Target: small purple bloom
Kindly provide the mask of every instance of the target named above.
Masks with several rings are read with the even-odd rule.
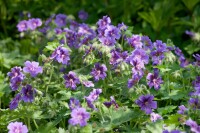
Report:
[[[186,30],[185,33],[186,34],[190,36],[191,37],[192,37],[196,34],[194,32]]]
[[[197,61],[193,63],[197,66],[200,66],[200,54],[195,54],[197,55],[193,54],[193,56],[196,60]]]
[[[9,129],[8,133],[28,133],[28,129],[26,125],[22,125],[24,124],[21,122],[13,122],[9,123],[9,125],[7,127],[8,131]]]
[[[189,101],[188,101],[190,106],[194,109],[200,109],[200,105],[199,100],[198,98],[190,98]]]
[[[85,96],[86,100],[88,100],[93,102],[97,100],[99,96],[102,92],[102,89],[93,89],[93,91],[89,93],[91,94],[87,97],[86,98]]]
[[[116,42],[116,40],[110,37],[101,37],[103,38],[99,38],[99,41],[103,44],[107,46],[113,46]]]
[[[189,64],[189,63],[184,56],[183,54],[182,57],[181,55],[179,59],[180,63],[180,66],[184,68],[185,67]]]
[[[82,82],[85,87],[94,87],[94,85],[92,81],[84,81]]]
[[[67,16],[63,14],[58,14],[57,13],[56,18],[54,21],[57,26],[57,27],[61,27],[65,26],[67,22],[66,23]]]
[[[28,30],[28,21],[24,20],[22,21],[20,21],[17,25],[18,31],[21,32]]]
[[[130,54],[132,55],[130,55],[126,58],[126,62],[132,65],[134,65],[134,63],[132,63],[136,60],[139,60],[145,64],[148,64],[149,58],[149,57],[146,52],[147,51],[145,51],[142,49],[136,49]]]
[[[117,27],[122,31],[126,31],[128,27],[122,22],[120,25],[119,23]]]
[[[39,67],[39,63],[34,61],[33,62],[27,61],[23,64],[25,64],[25,68],[24,66],[23,70],[25,73],[29,73],[32,77],[36,77],[38,74],[43,72],[43,69],[40,65]]]
[[[146,49],[148,49],[152,50],[153,48],[153,44],[149,37],[147,36],[142,36],[141,40],[144,45],[145,50]]]
[[[127,87],[130,88],[135,85],[135,84],[139,82],[139,81],[142,77],[140,75],[136,74],[134,75],[132,75],[132,79],[129,79],[128,82]]]
[[[150,114],[150,119],[152,122],[156,122],[158,120],[162,119],[162,115],[161,117],[160,115],[153,112]]]
[[[42,24],[42,23],[41,19],[37,18],[31,18],[33,19],[29,19],[28,22],[28,26],[31,30],[35,30],[36,28],[41,26]]]
[[[96,108],[94,104],[92,103],[97,100],[99,96],[102,92],[102,89],[94,89],[91,93],[90,91],[90,95],[86,97],[85,98],[89,107],[96,110]]]
[[[15,99],[14,97],[12,101],[11,101],[9,106],[10,110],[13,110],[17,108],[18,106],[18,104],[21,99],[21,95],[18,93],[15,97]]]
[[[200,127],[196,122],[191,119],[188,120],[184,123],[188,126],[190,126],[191,131],[195,133],[200,133]]]
[[[104,80],[107,75],[106,73],[107,69],[106,65],[102,64],[101,66],[100,63],[96,63],[94,66],[94,68],[93,68],[91,73],[90,73],[93,77],[95,81],[99,81],[100,79]]]
[[[64,47],[60,46],[52,53],[51,58],[51,59],[55,59],[56,60],[60,63],[67,65],[69,64],[70,56],[69,55],[69,51]]]
[[[79,100],[78,100],[74,98],[70,98],[70,100],[69,107],[71,111],[76,108],[80,108],[81,106]]]
[[[154,87],[156,90],[160,89],[160,84],[164,83],[162,82],[164,81],[160,78],[162,77],[159,77],[159,70],[158,69],[154,69],[154,74],[150,73],[147,75],[147,79],[148,83],[147,83],[150,88]]]
[[[25,102],[33,102],[34,100],[34,96],[36,93],[36,89],[34,88],[32,88],[32,86],[28,84],[22,88],[21,92],[22,96],[22,100]]]
[[[88,16],[88,13],[83,10],[80,10],[78,14],[79,19],[83,20],[83,21],[87,20]]]
[[[137,105],[141,107],[141,110],[145,111],[146,114],[151,114],[152,113],[152,109],[156,109],[157,107],[157,102],[152,100],[155,98],[154,97],[153,95],[147,94],[148,95],[143,95],[139,97],[140,98],[135,101]]]
[[[134,75],[138,75],[142,77],[144,73],[143,70],[144,69],[145,69],[144,63],[140,60],[138,59],[136,59],[132,61],[133,68],[132,69],[132,74]]]
[[[100,29],[101,28],[102,29],[108,26],[109,24],[110,26],[111,21],[110,17],[106,16],[102,16],[104,17],[97,22],[97,23]]]
[[[59,34],[63,34],[61,33],[63,32],[61,28],[55,28],[54,31],[57,35]]]
[[[90,117],[90,113],[86,112],[86,109],[84,108],[76,108],[72,110],[71,117],[73,118],[70,118],[68,122],[69,122],[69,124],[73,125],[77,125],[78,124],[82,127],[87,125],[87,122]]]
[[[7,73],[7,74],[10,78],[10,86],[13,91],[16,91],[18,89],[25,77],[23,73],[22,74],[22,70],[21,67],[15,67],[10,70],[12,71]]]
[[[177,47],[176,46],[174,51],[176,55],[180,57],[181,56],[183,56],[182,50]]]
[[[120,30],[116,27],[112,25],[110,25],[106,27],[105,33],[105,37],[109,37],[113,39],[119,39],[121,35],[120,34]]]
[[[134,48],[142,48],[143,45],[142,40],[140,35],[132,35],[132,37],[131,38],[127,38],[127,40],[128,44],[129,44]]]
[[[188,109],[183,105],[181,105],[180,107],[179,105],[179,109],[178,112],[177,110],[178,114],[180,114],[184,115],[185,113]]]
[[[167,131],[169,130],[165,130],[161,133],[181,133],[181,131],[177,130]]]
[[[64,75],[65,83],[66,88],[72,88],[70,89],[75,90],[77,86],[77,84],[80,84],[80,80],[79,79],[76,75],[77,74],[71,71],[69,73]]]
[[[115,100],[114,96],[111,96],[110,99],[110,101],[107,101],[103,103],[107,108],[110,108],[111,105],[114,105],[116,109],[117,108],[119,107]]]

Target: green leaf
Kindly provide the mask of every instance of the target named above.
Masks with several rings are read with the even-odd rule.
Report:
[[[192,10],[194,7],[199,1],[200,0],[182,0],[182,1],[189,10]]]
[[[164,125],[163,121],[159,120],[159,121],[154,122],[156,123],[151,123],[147,125],[146,126],[147,130],[148,130],[152,133],[162,133],[163,129],[162,130],[163,126],[163,123]]]
[[[173,124],[178,125],[180,124],[179,119],[181,116],[180,114],[177,114],[173,115],[167,117],[169,118],[165,120],[165,123],[169,125]]]
[[[111,115],[112,115],[111,117],[111,121],[113,122],[111,122],[114,127],[119,125],[123,123],[132,120],[130,119],[134,119],[138,118],[139,112],[134,111],[127,108],[121,107],[123,108],[120,108],[116,110],[113,111]]]
[[[173,112],[173,110],[178,106],[174,106],[171,105],[167,106],[160,108],[157,109],[160,115],[161,114],[162,115],[167,114]]]
[[[89,123],[88,125],[80,129],[80,133],[92,133],[92,127]]]

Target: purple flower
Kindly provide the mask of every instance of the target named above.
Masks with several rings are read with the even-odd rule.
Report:
[[[191,37],[192,37],[196,34],[194,32],[186,30],[185,33],[186,34],[190,36]]]
[[[151,51],[151,53],[150,53],[152,57],[153,65],[156,65],[161,64],[161,63],[165,56],[164,57],[164,52],[167,52],[168,51],[167,47],[165,43],[161,43],[163,42],[159,40],[155,40],[157,41],[153,43],[155,50]]]
[[[146,49],[148,49],[152,50],[153,48],[153,44],[151,40],[150,40],[148,36],[142,36],[141,40],[144,45],[145,50]]]
[[[113,39],[119,39],[121,35],[120,34],[120,30],[116,27],[112,25],[110,25],[106,27],[105,33],[105,37],[109,37]]]
[[[190,98],[189,101],[188,101],[190,106],[194,109],[200,109],[200,105],[199,100],[198,98]]]
[[[102,16],[104,17],[97,22],[97,23],[100,29],[101,28],[102,29],[108,26],[109,24],[110,26],[111,21],[110,17],[106,16]]]
[[[11,69],[11,72],[8,72],[7,75],[12,79],[18,77],[22,77],[20,78],[24,79],[24,73],[23,75],[21,67],[16,67],[18,66],[14,67]]]
[[[116,40],[110,37],[101,37],[103,38],[99,38],[99,41],[103,44],[107,46],[113,46],[116,42]]]
[[[142,48],[143,44],[141,41],[142,41],[141,36],[139,35],[132,35],[132,37],[131,38],[127,38],[127,40],[128,44],[129,44],[134,48]]]
[[[145,64],[148,64],[149,58],[149,57],[146,52],[147,51],[145,51],[142,49],[136,49],[130,54],[132,55],[130,55],[126,58],[126,62],[132,65],[134,65],[134,61],[136,60],[139,60]]]
[[[106,73],[107,69],[107,68],[104,64],[100,65],[100,63],[96,63],[94,66],[94,68],[93,68],[91,73],[90,73],[93,77],[95,81],[99,81],[100,79],[104,80],[107,75]]]
[[[54,31],[56,34],[62,34],[62,32],[63,32],[61,28],[55,28]]]
[[[160,84],[164,83],[163,82],[161,78],[160,76],[159,78],[159,70],[158,69],[154,69],[154,74],[150,73],[148,74],[146,80],[147,78],[148,83],[147,83],[150,88],[154,87],[156,90],[160,89]]]
[[[69,56],[69,51],[64,47],[60,46],[52,53],[51,58],[51,59],[55,59],[56,60],[60,63],[67,65],[69,64],[70,57]]]
[[[196,91],[199,90],[200,90],[200,76],[197,76],[195,81],[192,82],[193,85]]]
[[[42,25],[42,23],[41,19],[37,18],[31,18],[33,19],[29,19],[28,22],[28,27],[32,30],[34,30],[38,27]]]
[[[182,50],[177,47],[176,46],[174,51],[176,55],[180,57],[181,56],[183,56]]]
[[[195,65],[200,66],[200,54],[196,54],[195,56],[193,53],[193,56],[196,60],[196,62],[194,62]]]
[[[29,74],[33,77],[36,77],[38,74],[43,72],[43,69],[40,65],[39,67],[39,63],[34,61],[33,62],[27,61],[23,64],[25,64],[25,68],[24,66],[23,71],[26,73],[31,73]]]
[[[9,125],[7,127],[8,131],[9,129],[8,133],[28,133],[28,129],[26,125],[22,125],[24,124],[21,122],[13,122],[9,123]]]
[[[191,131],[195,133],[200,133],[200,127],[196,122],[191,119],[188,120],[184,123],[188,126],[190,126]]]
[[[83,21],[87,20],[88,16],[88,13],[83,10],[80,10],[78,14],[79,19],[83,20]]]
[[[138,59],[136,59],[132,61],[133,68],[132,69],[132,74],[134,75],[138,75],[142,77],[144,73],[143,70],[144,69],[145,69],[144,63],[140,60]]]
[[[181,56],[180,56],[179,60],[180,62],[180,66],[184,68],[185,67],[189,64],[189,63],[184,56],[185,55]]]
[[[56,19],[54,21],[57,26],[57,27],[61,27],[65,26],[67,22],[66,23],[67,16],[63,14],[58,14],[57,16],[56,14]]]
[[[94,101],[96,101],[97,100],[99,96],[102,92],[102,89],[94,89],[91,93],[90,91],[90,95],[86,97],[85,98],[87,102],[88,107],[89,107],[96,110],[96,108],[94,104],[93,105]]]
[[[156,109],[157,107],[157,102],[152,100],[154,99],[154,96],[153,95],[147,94],[148,95],[143,95],[139,97],[139,99],[135,101],[137,105],[141,107],[141,110],[145,111],[146,114],[151,114],[152,113],[152,109]]]
[[[152,122],[156,122],[157,120],[162,119],[162,115],[161,117],[160,115],[153,112],[150,114],[150,119]]]
[[[119,23],[117,27],[122,31],[126,31],[128,27],[122,22],[120,25]]]
[[[139,82],[139,81],[142,77],[137,74],[133,75],[132,74],[132,79],[129,79],[128,82],[127,87],[130,88],[135,85],[135,84]]]
[[[96,101],[98,98],[100,93],[101,94],[102,93],[102,89],[93,89],[92,93],[91,91],[90,94],[90,95],[86,97],[85,96],[86,100],[88,100],[93,102]]]
[[[67,74],[64,75],[65,83],[66,88],[72,88],[70,89],[75,90],[77,86],[77,84],[80,84],[80,80],[79,79],[76,75],[77,74],[71,71],[66,75]]]
[[[51,15],[45,22],[45,26],[48,26],[52,21],[52,20],[55,16],[55,14]]]
[[[177,111],[179,115],[180,114],[184,115],[184,113],[188,110],[184,105],[180,105],[182,106],[179,106],[179,110]]]
[[[76,108],[72,110],[71,117],[73,118],[69,119],[68,123],[69,121],[69,124],[73,125],[77,125],[78,124],[82,127],[87,125],[87,122],[90,117],[90,115],[87,111],[86,113],[86,109],[84,108]]]
[[[168,130],[165,130],[161,133],[181,133],[181,131],[177,130],[173,130],[169,132]]]
[[[32,86],[28,84],[22,88],[21,92],[22,96],[22,100],[25,102],[33,102],[34,100],[34,96],[36,93],[36,89],[34,88],[32,88]]]
[[[94,85],[92,81],[84,81],[82,82],[85,87],[94,87]]]
[[[112,50],[111,53],[110,64],[115,65],[119,64],[121,60],[121,56],[120,49],[115,49],[117,50]]]
[[[18,89],[25,77],[23,73],[22,74],[22,70],[21,67],[15,67],[10,70],[12,71],[7,73],[7,74],[10,78],[10,86],[13,91],[16,91]]]
[[[9,106],[10,110],[13,110],[17,108],[18,106],[18,104],[21,99],[21,95],[18,93],[15,97],[15,99],[14,97],[12,101],[11,101]]]
[[[18,90],[18,89],[22,83],[23,79],[20,77],[14,77],[16,78],[12,78],[10,81],[10,86],[13,92],[14,91]]]
[[[81,106],[79,100],[78,100],[74,98],[70,98],[70,100],[69,107],[71,111],[76,108],[82,107]]]
[[[21,32],[28,30],[28,21],[24,20],[22,21],[20,21],[17,25],[18,31]]]

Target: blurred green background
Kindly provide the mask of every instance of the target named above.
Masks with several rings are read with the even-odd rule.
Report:
[[[200,48],[198,37],[200,31],[200,0],[0,0],[0,53],[0,62],[1,72],[5,73],[10,70],[10,68],[16,65],[23,65],[24,60],[31,58],[37,55],[39,46],[36,41],[32,38],[25,37],[21,39],[17,30],[16,26],[19,21],[26,19],[28,19],[27,14],[30,13],[33,18],[40,18],[43,20],[45,20],[53,14],[62,13],[68,15],[72,15],[76,18],[78,18],[78,12],[82,9],[89,13],[89,18],[85,23],[94,25],[102,16],[106,15],[110,16],[113,24],[124,22],[127,26],[133,26],[133,33],[137,34],[141,33],[150,37],[154,41],[158,39],[163,40],[165,43],[169,38],[173,41],[175,45],[181,48],[187,57],[192,57],[192,54],[199,52]],[[192,39],[191,37],[185,34],[185,30],[194,31],[197,37]]]

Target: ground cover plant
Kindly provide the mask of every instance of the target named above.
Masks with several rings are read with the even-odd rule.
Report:
[[[10,85],[10,92],[4,93],[13,97],[2,105],[0,121],[0,130],[3,132],[8,132],[12,133],[19,132],[25,133],[30,132],[53,132],[51,133],[78,132],[86,133],[95,132],[128,132],[159,133],[200,132],[199,120],[200,98],[200,54],[193,54],[194,60],[187,60],[181,50],[172,43],[171,39],[164,42],[161,40],[152,41],[147,35],[137,34],[133,34],[133,28],[127,26],[123,22],[113,26],[110,16],[104,16],[97,21],[95,25],[88,25],[84,22],[88,17],[88,13],[83,10],[79,12],[80,23],[72,17],[62,14],[56,14],[51,16],[46,21],[39,18],[31,18],[18,22],[17,27],[19,34],[23,37],[29,36],[40,39],[43,43],[38,49],[39,57],[34,60],[29,58],[25,61],[23,66],[14,66],[7,74],[7,78]],[[4,104],[9,102],[9,105]]]

